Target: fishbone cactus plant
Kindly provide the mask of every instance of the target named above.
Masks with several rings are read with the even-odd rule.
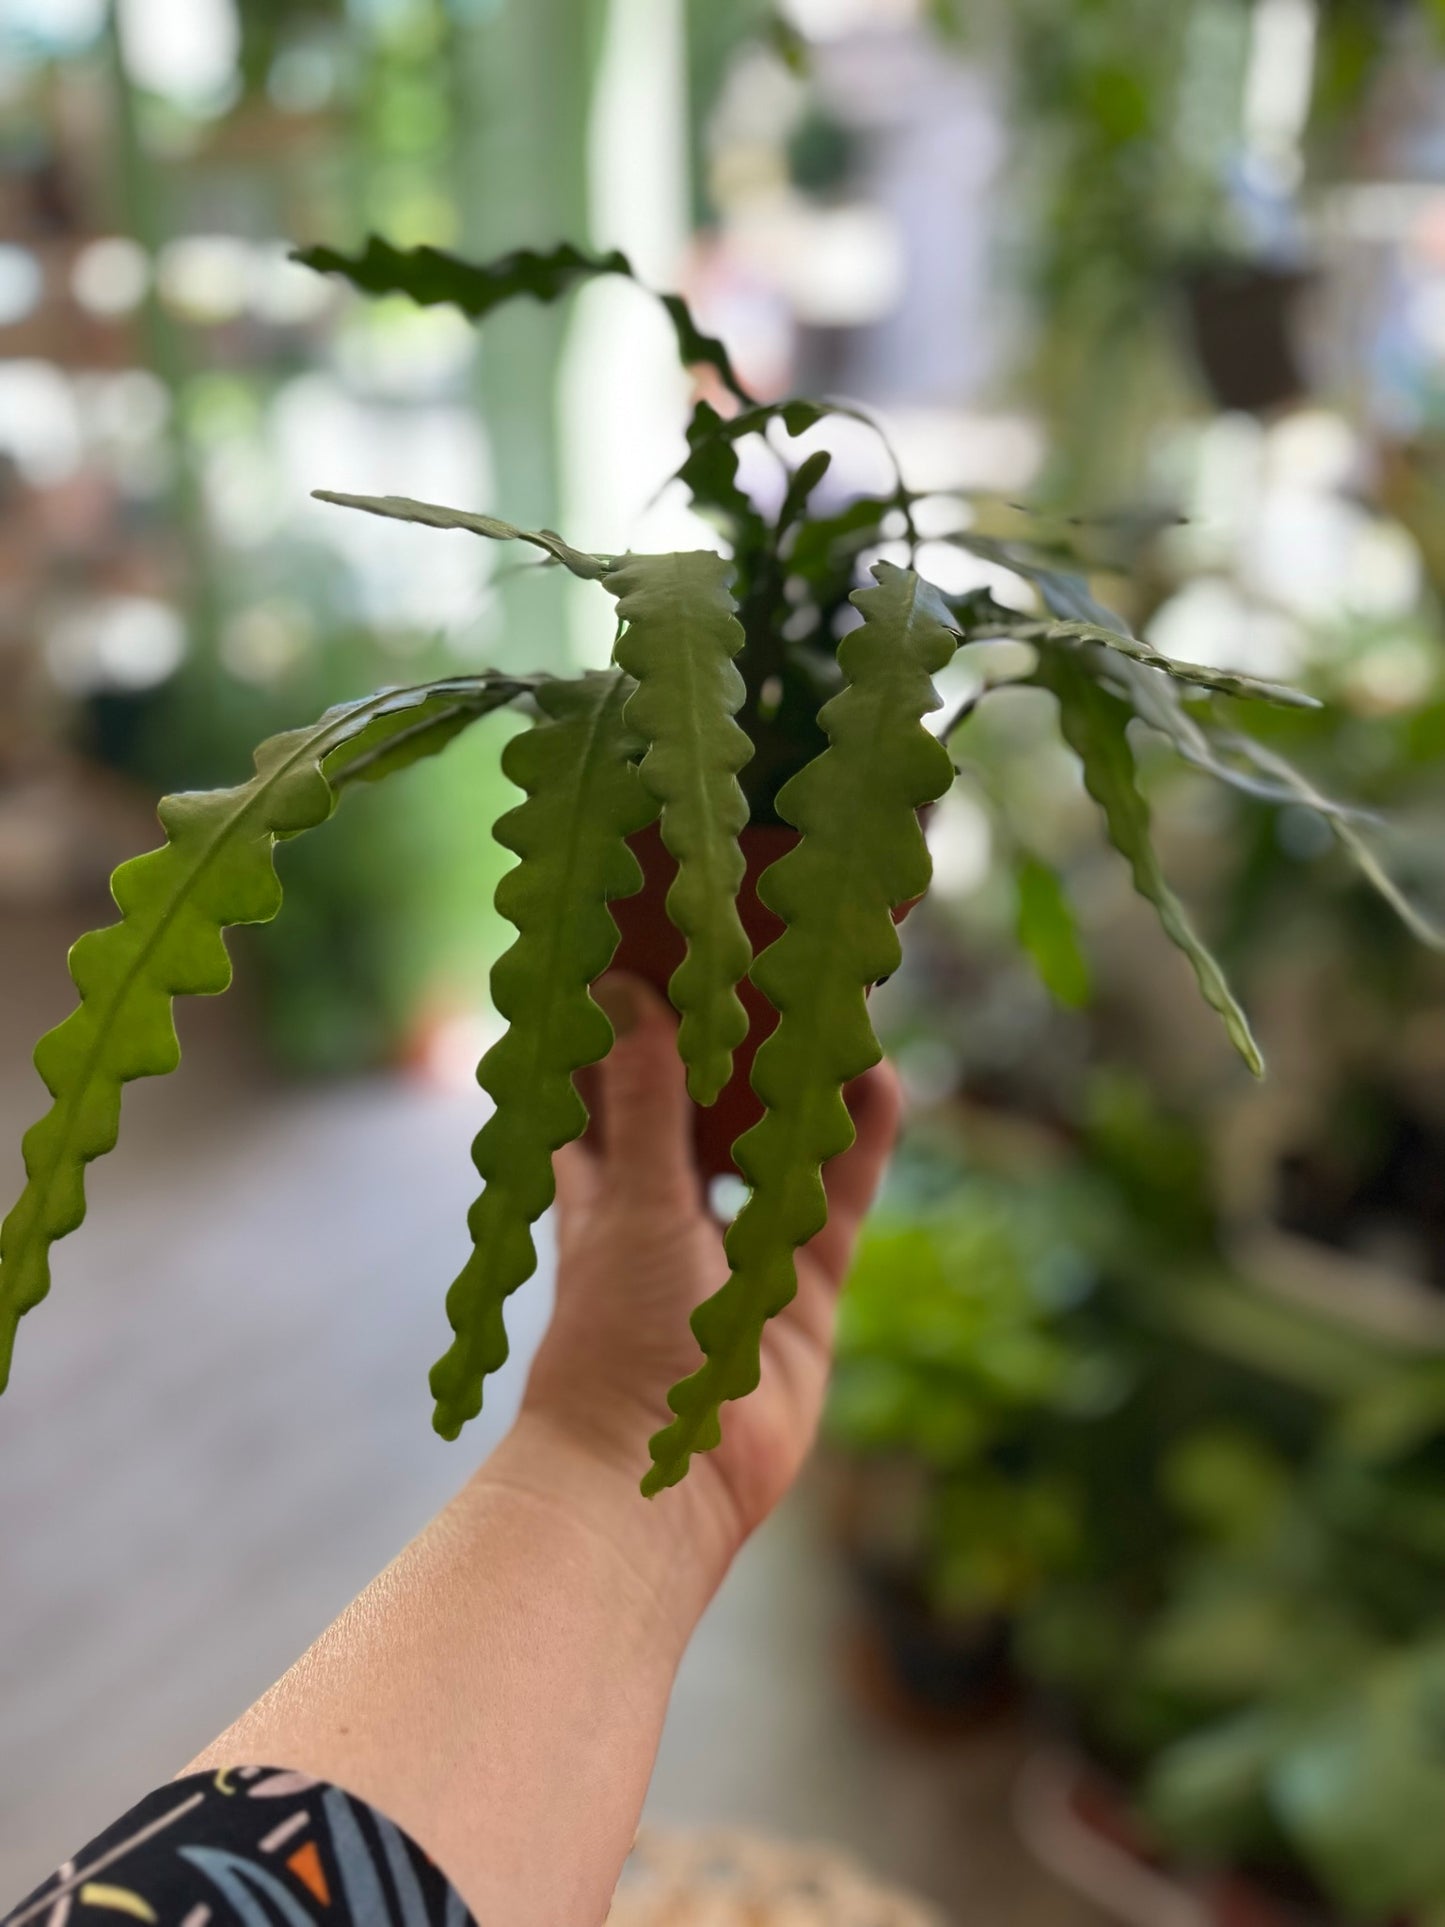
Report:
[[[1213,721],[1216,694],[1294,705],[1309,700],[1286,689],[1164,658],[1092,598],[1084,580],[1031,551],[963,532],[949,538],[1032,582],[1042,613],[1024,617],[983,595],[947,596],[916,571],[915,495],[903,484],[814,513],[828,453],[788,462],[785,446],[842,404],[756,401],[678,296],[662,296],[685,365],[704,369],[733,412],[696,402],[679,476],[730,552],[614,556],[579,550],[550,530],[524,531],[494,517],[401,499],[318,492],[326,502],[495,540],[527,542],[616,602],[613,665],[572,679],[481,672],[364,697],[259,747],[252,779],[234,790],[167,797],[158,809],[165,845],[120,867],[112,883],[120,920],[80,940],[70,955],[80,1006],[38,1045],[35,1061],[54,1103],[24,1139],[27,1187],[0,1229],[0,1389],[7,1379],[17,1322],[48,1293],[50,1247],[82,1222],[85,1165],[115,1144],[124,1082],[176,1068],[173,998],[223,991],[231,976],[223,929],[273,918],[281,904],[274,845],[324,823],[347,790],[433,756],[479,716],[516,703],[532,720],[504,749],[503,768],[525,797],[495,825],[495,839],[517,858],[496,896],[518,936],[492,972],[492,998],[507,1027],[478,1070],[496,1108],[473,1147],[484,1188],[469,1217],[473,1248],[445,1301],[454,1341],[431,1375],[437,1430],[451,1438],[480,1410],[485,1379],[506,1360],[505,1299],[535,1271],[534,1227],[553,1200],[552,1155],[588,1122],[573,1075],[607,1054],[613,1031],[588,989],[607,968],[619,936],[609,905],[639,890],[643,874],[628,840],[655,821],[676,869],[666,908],[686,947],[670,985],[690,1094],[702,1106],[718,1099],[748,1027],[737,987],[748,976],[779,1015],[751,1073],[764,1116],[734,1147],[749,1195],[725,1237],[732,1276],[692,1319],[702,1362],[671,1394],[672,1422],[651,1441],[650,1494],[683,1478],[692,1454],[718,1444],[721,1406],[756,1387],[762,1330],[795,1293],[795,1251],[826,1222],[821,1166],[852,1141],[842,1086],[880,1058],[866,993],[899,962],[895,910],[926,892],[931,870],[918,815],[954,778],[947,742],[989,691],[987,679],[940,731],[922,721],[941,706],[934,680],[961,649],[1004,636],[1031,644],[1031,682],[1051,693],[1106,830],[1252,1071],[1263,1067],[1245,1016],[1159,868],[1127,726],[1138,718],[1193,765],[1257,795],[1320,809],[1372,881],[1426,938],[1436,939],[1381,871],[1352,820],[1278,759]],[[403,253],[374,238],[355,259],[317,248],[299,258],[368,292],[454,305],[476,320],[515,296],[551,303],[589,277],[632,274],[626,257],[563,247],[472,265],[426,247]],[[758,885],[784,933],[755,958],[737,909],[748,823],[788,824],[800,837]],[[766,514],[739,483],[738,445],[760,436],[788,467],[779,510]],[[878,557],[892,543],[909,565]]]

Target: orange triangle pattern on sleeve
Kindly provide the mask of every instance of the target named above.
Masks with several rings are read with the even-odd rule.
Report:
[[[285,1864],[308,1889],[323,1906],[330,1906],[330,1893],[317,1844],[314,1840],[309,1840],[289,1856]]]

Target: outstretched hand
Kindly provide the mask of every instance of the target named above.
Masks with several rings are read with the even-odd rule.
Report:
[[[691,1115],[672,1011],[648,985],[629,975],[604,978],[596,993],[613,1022],[618,1041],[600,1068],[604,1137],[600,1148],[579,1141],[557,1155],[558,1255],[556,1312],[533,1369],[525,1406],[637,1482],[646,1468],[647,1438],[668,1421],[667,1390],[700,1363],[689,1316],[729,1275],[719,1225],[709,1212],[692,1152]],[[897,1080],[882,1064],[848,1087],[847,1098],[858,1135],[852,1148],[824,1169],[830,1212],[827,1227],[798,1254],[798,1293],[792,1304],[766,1327],[758,1391],[724,1407],[722,1446],[694,1459],[686,1481],[653,1503],[690,1509],[694,1527],[725,1560],[791,1486],[817,1431],[831,1355],[837,1296],[858,1232],[891,1150],[901,1109]]]
[[[601,1072],[605,1138],[600,1150],[573,1145],[560,1159],[557,1312],[535,1361],[519,1421],[453,1500],[257,1703],[192,1763],[192,1771],[272,1762],[336,1782],[379,1806],[447,1870],[479,1918],[522,1927],[571,1927],[602,1921],[635,1833],[676,1669],[699,1616],[740,1544],[792,1484],[817,1428],[831,1351],[836,1293],[891,1145],[900,1107],[895,1079],[880,1066],[848,1089],[858,1142],[826,1169],[832,1218],[799,1258],[797,1299],[767,1327],[759,1389],[725,1408],[721,1448],[696,1458],[686,1481],[649,1504],[638,1491],[650,1434],[667,1420],[666,1390],[697,1363],[688,1315],[728,1274],[719,1228],[708,1212],[691,1153],[691,1116],[669,1008],[641,982],[616,976],[598,988],[619,1037]]]

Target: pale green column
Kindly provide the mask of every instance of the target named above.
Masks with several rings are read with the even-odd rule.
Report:
[[[216,649],[221,616],[221,595],[215,546],[208,523],[201,482],[184,417],[183,392],[188,371],[186,353],[179,328],[166,311],[158,294],[156,270],[160,248],[169,237],[163,174],[145,148],[135,91],[125,59],[117,0],[109,0],[104,15],[102,46],[113,117],[114,189],[116,210],[123,230],[145,250],[149,275],[139,315],[139,331],[144,360],[165,389],[171,405],[165,434],[170,461],[169,510],[185,545],[188,651],[192,664],[210,662]]]
[[[459,20],[456,31],[458,122],[457,157],[460,252],[479,259],[522,245],[546,247],[560,240],[589,241],[587,170],[588,123],[608,0],[483,0]],[[497,512],[526,526],[556,526],[561,514],[562,476],[558,376],[567,325],[567,309],[519,305],[499,312],[483,326],[478,393],[491,445]],[[560,668],[568,662],[566,595],[556,576],[546,581],[509,580],[499,589],[507,639],[503,654],[507,664]]]

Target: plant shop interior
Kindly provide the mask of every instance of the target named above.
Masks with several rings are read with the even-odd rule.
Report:
[[[605,671],[620,627],[592,575],[628,552],[743,551],[747,528],[774,530],[779,636],[863,622],[848,593],[916,566],[973,644],[935,674],[953,786],[922,812],[933,879],[867,1009],[906,1092],[904,1132],[847,1279],[824,1433],[800,1484],[739,1557],[683,1663],[615,1923],[1016,1927],[1442,1927],[1445,1883],[1445,4],[1416,0],[3,0],[0,36],[0,1206],[27,1186],[20,1139],[45,1107],[31,1047],[75,1006],[67,949],[114,914],[109,873],[156,842],[160,796],[247,782],[254,745],[379,688]],[[467,1147],[493,1105],[476,1063],[503,1032],[488,974],[516,934],[493,894],[515,856],[490,826],[520,795],[498,761],[520,718],[497,711],[384,787],[361,782],[313,838],[277,832],[282,914],[231,933],[232,991],[180,1004],[178,1072],[128,1087],[120,1146],[88,1175],[89,1222],[54,1254],[54,1292],[25,1322],[0,1412],[0,1900],[20,1894],[228,1724],[433,1513],[509,1426],[551,1304],[552,1232],[505,1314],[512,1355],[459,1443],[432,1430],[427,1387],[478,1181]],[[386,274],[390,250],[437,250],[471,264],[570,242],[591,262],[507,302]],[[1058,680],[1090,651],[1134,676],[1115,747],[1129,762],[1130,829]],[[516,521],[550,554],[415,525],[418,502]],[[760,771],[795,688],[783,668],[748,685]],[[368,516],[314,491],[407,502]],[[725,1172],[712,1197],[726,1219],[748,1190]]]

